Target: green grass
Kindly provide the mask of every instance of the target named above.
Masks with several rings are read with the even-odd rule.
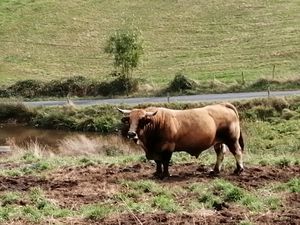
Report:
[[[277,155],[281,155],[285,153],[297,153],[300,148],[300,142],[299,138],[300,132],[299,128],[300,124],[300,120],[295,119],[295,120],[276,121],[276,122],[257,121],[253,122],[243,123],[247,138],[247,152],[253,153],[257,153],[261,152],[275,156]]]
[[[277,191],[288,191],[292,193],[300,193],[300,178],[296,177],[283,184],[277,185],[274,189]]]
[[[122,0],[111,5],[111,1],[70,1],[46,0],[42,2],[29,0],[1,0],[0,5],[0,47],[0,84],[11,84],[16,81],[30,78],[48,80],[75,75],[82,75],[101,80],[110,79],[109,74],[113,69],[111,58],[105,54],[103,48],[110,35],[117,29],[121,27],[137,27],[142,33],[144,44],[144,52],[142,64],[134,74],[146,84],[150,84],[154,89],[169,82],[177,72],[181,72],[196,80],[202,81],[213,80],[213,77],[224,83],[240,81],[243,71],[246,82],[265,77],[272,77],[273,65],[276,65],[275,72],[275,78],[286,78],[292,76],[299,76],[300,55],[298,50],[299,40],[299,16],[300,6],[297,1],[263,1],[251,0],[247,1],[229,0],[214,1],[208,2],[203,0],[179,1],[136,1]]]
[[[0,221],[15,220],[19,219],[24,218],[35,223],[41,222],[41,220],[47,217],[58,218],[65,217],[73,215],[73,211],[69,209],[65,209],[58,206],[45,197],[42,189],[38,188],[33,188],[24,194],[25,193],[15,192],[11,192],[5,193],[0,195],[1,206],[0,207]],[[24,202],[21,204],[16,204],[22,200]]]
[[[172,212],[174,213],[179,211],[180,209],[176,202],[172,197],[172,196],[161,194],[159,195],[154,197],[153,202],[153,206],[158,208],[158,209],[163,211],[167,213],[171,213]]]
[[[113,208],[111,207],[107,204],[92,204],[94,205],[89,205],[82,207],[80,211],[83,216],[89,219],[95,220],[103,218],[107,216],[113,212]]]
[[[191,192],[196,194],[197,202],[203,205],[198,205],[199,208],[203,207],[206,208],[214,208],[218,207],[223,204],[236,204],[246,208],[253,212],[258,212],[270,210],[277,210],[280,206],[281,202],[280,198],[270,191],[268,196],[264,194],[265,190],[263,189],[255,191],[253,189],[251,192],[242,188],[237,186],[231,182],[221,179],[216,179],[210,184],[206,184],[196,183],[189,186],[188,189]]]
[[[21,194],[17,192],[8,192],[0,196],[1,204],[3,206],[10,205],[15,203],[21,199]]]

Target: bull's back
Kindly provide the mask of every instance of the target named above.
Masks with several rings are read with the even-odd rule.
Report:
[[[224,104],[218,105],[212,105],[201,108],[192,109],[186,110],[172,110],[170,113],[174,119],[176,124],[175,146],[175,151],[187,151],[193,155],[198,155],[202,151],[212,146],[217,140],[217,134],[219,129],[228,128],[229,130],[233,123],[238,123],[238,118],[236,112]]]

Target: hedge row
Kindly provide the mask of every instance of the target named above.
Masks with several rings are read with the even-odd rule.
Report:
[[[138,90],[138,81],[135,79],[130,79],[120,75],[121,74],[114,74],[117,78],[109,82],[100,82],[81,76],[77,76],[67,79],[53,80],[48,82],[44,82],[37,80],[29,80],[19,81],[12,85],[6,88],[0,88],[0,97],[21,97],[28,98],[51,97],[64,97],[69,94],[80,97],[87,96],[100,96],[127,95]],[[185,75],[181,73],[178,73],[166,88],[162,88],[159,92],[155,93],[164,95],[168,93],[194,94],[201,93],[218,93],[244,91],[266,91],[267,89],[274,90],[283,90],[300,89],[300,79],[288,80],[284,80],[282,81],[278,80],[260,79],[256,81],[247,83],[244,81],[241,83],[225,84],[216,80],[199,83],[189,78]]]
[[[137,80],[130,79],[123,76],[120,76],[116,79],[110,82],[99,82],[86,78],[82,76],[75,76],[75,77],[67,79],[54,80],[47,82],[40,81],[36,80],[29,80],[19,81],[9,87],[0,89],[0,97],[22,97],[26,98],[43,97],[64,97],[69,94],[80,97],[85,96],[100,96],[121,95],[129,93],[137,90],[138,84]]]

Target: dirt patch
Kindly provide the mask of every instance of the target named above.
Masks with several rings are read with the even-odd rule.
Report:
[[[113,194],[118,192],[120,188],[120,181],[124,179],[134,181],[146,179],[152,179],[164,185],[174,185],[183,186],[198,182],[209,182],[216,178],[211,177],[208,172],[209,168],[190,163],[178,165],[173,165],[171,171],[174,175],[164,180],[158,180],[153,178],[152,174],[155,166],[145,162],[145,164],[137,164],[130,166],[118,166],[114,165],[106,166],[93,166],[69,167],[60,169],[51,173],[47,177],[29,176],[5,177],[0,177],[0,191],[26,191],[34,187],[40,187],[46,191],[48,197],[58,202],[60,206],[73,208],[79,205],[94,203],[110,198]],[[300,172],[300,166],[282,168],[274,166],[267,166],[261,167],[257,166],[253,166],[246,169],[242,175],[238,176],[231,174],[231,171],[225,171],[221,173],[219,177],[234,183],[239,186],[248,189],[255,189],[263,186],[275,181],[281,182],[285,182],[294,177],[299,176]]]
[[[291,225],[299,225],[300,223],[299,207],[298,209],[292,209],[288,208],[288,209],[278,212],[268,213],[263,215],[257,216],[251,220],[255,222],[255,224],[262,224],[260,225],[266,224],[270,224]]]
[[[299,209],[299,217],[300,215],[300,193],[293,193],[289,194],[286,198],[286,205],[290,207],[293,207]]]
[[[0,191],[28,191],[30,188],[39,186],[43,187],[48,185],[49,181],[45,179],[34,176],[24,176],[8,177],[0,176]]]
[[[81,204],[87,204],[99,202],[109,198],[120,190],[120,180],[129,180],[134,181],[146,179],[152,179],[164,185],[174,185],[183,186],[198,182],[209,182],[216,178],[210,176],[207,170],[204,166],[200,166],[192,164],[172,165],[172,171],[174,175],[164,180],[158,180],[153,178],[152,174],[154,170],[154,166],[149,164],[136,164],[132,166],[117,166],[113,165],[109,166],[72,167],[61,169],[49,175],[47,179],[48,183],[43,187],[47,190],[48,197],[54,199],[58,198],[61,206],[73,208]],[[224,171],[220,176],[220,178],[230,181],[243,188],[250,189],[261,187],[273,181],[284,182],[300,174],[300,166],[283,168],[271,166],[262,167],[254,166],[246,169],[245,173],[239,176],[232,175],[230,171]]]
[[[54,171],[43,177],[36,176],[0,177],[0,192],[9,191],[27,191],[35,187],[39,187],[43,189],[46,197],[64,208],[77,209],[86,204],[99,203],[112,198],[113,195],[125,190],[120,183],[123,179],[133,181],[151,179],[165,186],[174,185],[184,187],[196,182],[210,182],[216,178],[209,175],[207,167],[191,163],[171,165],[171,170],[172,176],[164,180],[153,179],[154,165],[147,163],[139,163],[134,165],[126,166],[107,165],[103,166],[93,166],[67,167]],[[235,206],[229,205],[229,207],[224,207],[218,211],[211,211],[207,214],[200,213],[186,214],[172,214],[160,213],[142,214],[134,215],[130,213],[95,221],[86,220],[81,218],[71,218],[61,219],[64,224],[140,224],[139,221],[143,224],[221,224],[236,224],[245,219],[247,214],[242,208],[232,208]],[[231,175],[232,171],[226,170],[221,173],[219,177],[251,191],[264,186],[272,182],[286,182],[295,177],[299,177],[300,171],[300,166],[294,166],[282,168],[275,166],[250,166],[241,176]],[[288,194],[284,203],[286,207],[280,211],[264,214],[247,216],[257,224],[300,224],[300,219],[299,206],[300,198],[299,193]],[[21,224],[26,224],[23,220]]]
[[[215,213],[208,215],[202,215],[199,211],[199,214],[168,214],[164,213],[142,214],[136,215],[128,214],[124,214],[119,217],[106,218],[97,222],[97,224],[109,225],[114,224],[130,225],[134,224],[155,225],[159,224],[163,225],[178,224],[185,225],[196,224],[200,225],[201,224],[233,224],[231,225],[238,224],[243,218],[243,216],[237,212],[226,211],[221,213]]]

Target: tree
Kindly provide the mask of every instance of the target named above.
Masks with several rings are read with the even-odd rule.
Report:
[[[125,29],[120,29],[115,32],[109,39],[105,48],[105,52],[114,55],[114,65],[116,69],[116,72],[128,79],[132,76],[133,69],[137,67],[140,60],[140,56],[142,55],[143,51],[142,42],[140,39],[139,33],[137,30]]]

